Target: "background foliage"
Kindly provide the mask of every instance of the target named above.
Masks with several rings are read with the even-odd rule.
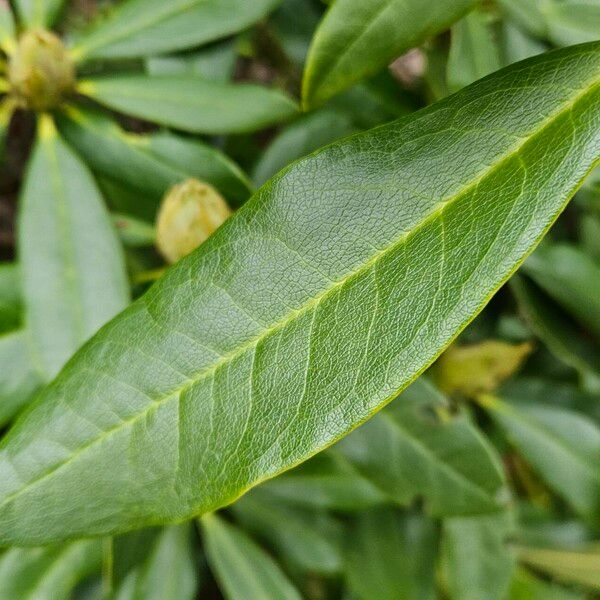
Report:
[[[0,115],[3,146],[0,188],[0,422],[5,435],[21,412],[26,415],[2,443],[0,495],[0,598],[213,598],[500,599],[595,598],[600,592],[600,177],[593,171],[540,246],[437,362],[380,413],[329,449],[255,488],[227,508],[173,525],[135,528],[149,523],[147,505],[178,517],[162,480],[148,490],[176,448],[164,424],[176,422],[170,414],[150,414],[122,445],[113,445],[87,466],[87,482],[78,471],[15,503],[22,482],[45,480],[65,455],[84,452],[99,430],[112,432],[124,418],[121,409],[144,406],[213,357],[205,349],[183,352],[190,329],[224,343],[257,326],[225,292],[207,307],[217,315],[210,331],[202,319],[177,330],[179,313],[203,309],[173,290],[185,287],[188,261],[164,274],[167,263],[155,249],[157,212],[170,188],[193,177],[213,187],[234,212],[285,166],[336,140],[406,117],[503,67],[554,49],[600,38],[600,3],[596,0],[413,0],[314,0],[133,0],[114,2],[0,1],[0,44],[3,50]],[[568,126],[550,87],[515,96],[528,118],[507,123],[523,140],[549,116],[553,134],[530,141],[528,193],[554,200],[557,210],[598,155],[598,47],[560,54],[565,86],[582,87],[595,64],[595,83],[571,98]],[[394,150],[394,125],[300,163],[272,182],[205,247],[206,254],[228,235],[243,240],[243,218],[260,226],[261,210],[291,179],[297,191],[316,179],[320,193],[333,181],[329,205],[313,205],[301,231],[319,234],[319,208],[340,207],[341,155],[349,155],[348,173],[361,172],[358,150],[388,136]],[[17,50],[15,32],[55,27],[77,69],[77,81],[43,110],[31,105],[30,87],[17,89],[11,58]],[[435,200],[444,184],[467,176],[466,159],[511,162],[504,121],[487,138],[447,139],[433,148],[441,156],[439,178],[417,167],[401,173]],[[277,406],[264,403],[266,410],[247,431],[258,432],[244,447],[240,439],[228,461],[213,460],[207,505],[223,506],[246,490],[240,464],[279,426]],[[273,280],[286,283],[285,308],[301,275],[282,247],[263,255],[262,243],[239,247],[250,297],[266,304],[259,292]],[[357,417],[341,414],[309,438],[299,426],[286,449],[253,472],[250,483],[299,461],[283,459],[311,453],[357,423]],[[227,428],[244,424],[231,398],[242,398],[240,371],[223,378],[216,430],[193,428],[186,449],[212,436],[227,441]],[[464,232],[472,257],[482,250],[486,227],[503,217],[493,193],[511,194],[511,171],[506,167],[502,187],[488,181],[490,215],[482,209],[481,226]],[[135,306],[78,353],[79,347],[158,279],[147,305],[170,318],[166,334]],[[287,196],[264,219],[264,231],[297,218],[313,196]],[[378,243],[368,226],[384,220],[385,196],[375,214],[360,213],[362,190],[341,189],[356,201],[356,227],[373,249]],[[507,115],[511,89],[498,79],[447,101],[446,109],[502,88],[498,115]],[[428,298],[427,275],[438,263],[426,244],[415,274],[414,298]],[[315,374],[314,412],[335,392],[327,377],[327,353]],[[363,295],[349,291],[344,299],[349,332],[367,310]],[[542,227],[553,215],[533,212],[525,202],[510,222],[518,232],[525,214]],[[375,340],[381,349],[402,327],[390,319]],[[120,349],[111,333],[121,326],[138,357]],[[487,260],[499,260],[511,236],[500,227],[500,241]],[[350,335],[334,345],[340,361],[352,356]],[[125,488],[129,511],[106,508]],[[452,172],[445,150],[453,143],[462,172]],[[197,494],[197,470],[192,468],[187,495]],[[369,379],[355,403],[368,404]],[[300,359],[291,361],[283,370],[291,379]],[[342,273],[341,265],[324,263],[329,275]],[[433,243],[440,230],[432,226],[424,240]],[[78,392],[83,410],[68,410]],[[44,69],[34,82],[47,91]],[[117,531],[118,535],[87,539],[86,535]],[[42,43],[60,54],[61,47],[43,37]],[[77,356],[53,385],[54,378],[76,352]],[[427,200],[402,205],[417,211]],[[422,337],[418,346],[442,347]],[[137,467],[123,474],[120,460]],[[466,113],[475,125],[480,112]],[[490,275],[487,297],[497,281]],[[299,352],[292,330],[290,348]]]

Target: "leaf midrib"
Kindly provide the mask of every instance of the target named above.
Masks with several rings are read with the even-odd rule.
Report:
[[[348,274],[342,279],[334,281],[332,285],[284,318],[230,352],[224,354],[211,365],[202,369],[185,383],[174,388],[155,400],[145,409],[129,419],[121,421],[79,448],[67,458],[43,473],[22,487],[7,495],[0,503],[0,509],[75,460],[89,449],[109,438],[112,434],[132,425],[173,398],[179,399],[186,390],[208,377],[213,375],[221,368],[243,354],[269,336],[284,328],[302,315],[317,307],[325,298],[345,285],[351,280],[374,266],[384,256],[393,251],[440,213],[447,204],[455,201],[477,188],[479,184],[503,165],[517,156],[523,149],[563,115],[572,109],[580,101],[600,85],[600,77],[592,81],[575,96],[554,113],[542,121],[538,129],[518,144],[498,161],[487,168],[477,177],[449,198],[438,203],[432,209],[412,230],[404,233],[397,239],[375,254],[358,268]],[[160,322],[155,319],[142,297],[138,302],[143,303],[150,318],[160,327]]]

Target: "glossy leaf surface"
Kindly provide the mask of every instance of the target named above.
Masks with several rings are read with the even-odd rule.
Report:
[[[375,74],[404,52],[448,27],[474,6],[475,0],[336,0],[317,29],[308,55],[303,84],[303,103],[306,108],[311,108],[322,103],[368,76]]]
[[[215,515],[207,515],[202,520],[203,538],[209,563],[214,574],[220,584],[225,596],[229,600],[246,600],[250,598],[259,598],[263,600],[300,600],[301,596],[274,560],[242,530]]]
[[[541,238],[600,156],[600,43],[538,56],[491,77],[424,111],[333,145],[295,164],[269,182],[198,250],[178,263],[145,295],[85,346],[2,443],[0,454],[0,543],[37,543],[67,537],[107,533],[178,520],[228,505],[251,487],[307,459],[365,421],[418,376],[484,306]]]
[[[91,175],[81,161],[60,138],[48,117],[42,117],[39,137],[30,163],[21,198],[19,229],[19,249],[26,322],[31,338],[34,363],[46,379],[51,379],[78,347],[112,317],[128,305],[129,295],[123,258],[116,232]]]
[[[77,59],[104,58],[116,59],[138,57],[171,52],[197,46],[232,34],[248,27],[269,13],[281,0],[168,0],[127,0],[108,18],[75,45],[74,52]]]
[[[136,117],[190,132],[213,134],[242,133],[257,130],[289,119],[298,111],[293,101],[281,92],[253,84],[234,84],[205,80],[192,76],[167,76],[122,75],[91,79],[81,82],[79,88],[82,93],[111,108]]]

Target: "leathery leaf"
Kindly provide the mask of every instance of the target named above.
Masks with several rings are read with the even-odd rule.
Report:
[[[395,122],[336,143],[292,165],[270,181],[198,250],[178,263],[141,298],[86,344],[5,438],[0,449],[0,544],[32,544],[85,535],[100,535],[187,518],[227,505],[253,486],[305,460],[370,417],[416,378],[476,315],[536,245],[600,157],[600,42],[540,55],[499,72],[426,109]]]

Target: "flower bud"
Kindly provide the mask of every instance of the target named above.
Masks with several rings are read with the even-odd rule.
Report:
[[[39,29],[25,32],[21,37],[15,50],[10,59],[8,73],[12,95],[23,108],[39,111],[44,111],[58,106],[66,95],[73,89],[75,82],[75,71],[73,63],[62,42],[55,34],[44,30]]]
[[[487,340],[480,343],[466,346],[453,345],[441,356],[431,369],[430,373],[440,390],[451,395],[460,395],[473,398],[480,394],[492,392],[508,378],[518,371],[533,349],[530,343],[524,343],[516,345],[497,340]]]
[[[167,194],[161,206],[157,220],[157,248],[169,262],[174,263],[194,250],[212,234],[232,213],[222,196],[211,186],[194,179],[190,179],[172,188]]]

